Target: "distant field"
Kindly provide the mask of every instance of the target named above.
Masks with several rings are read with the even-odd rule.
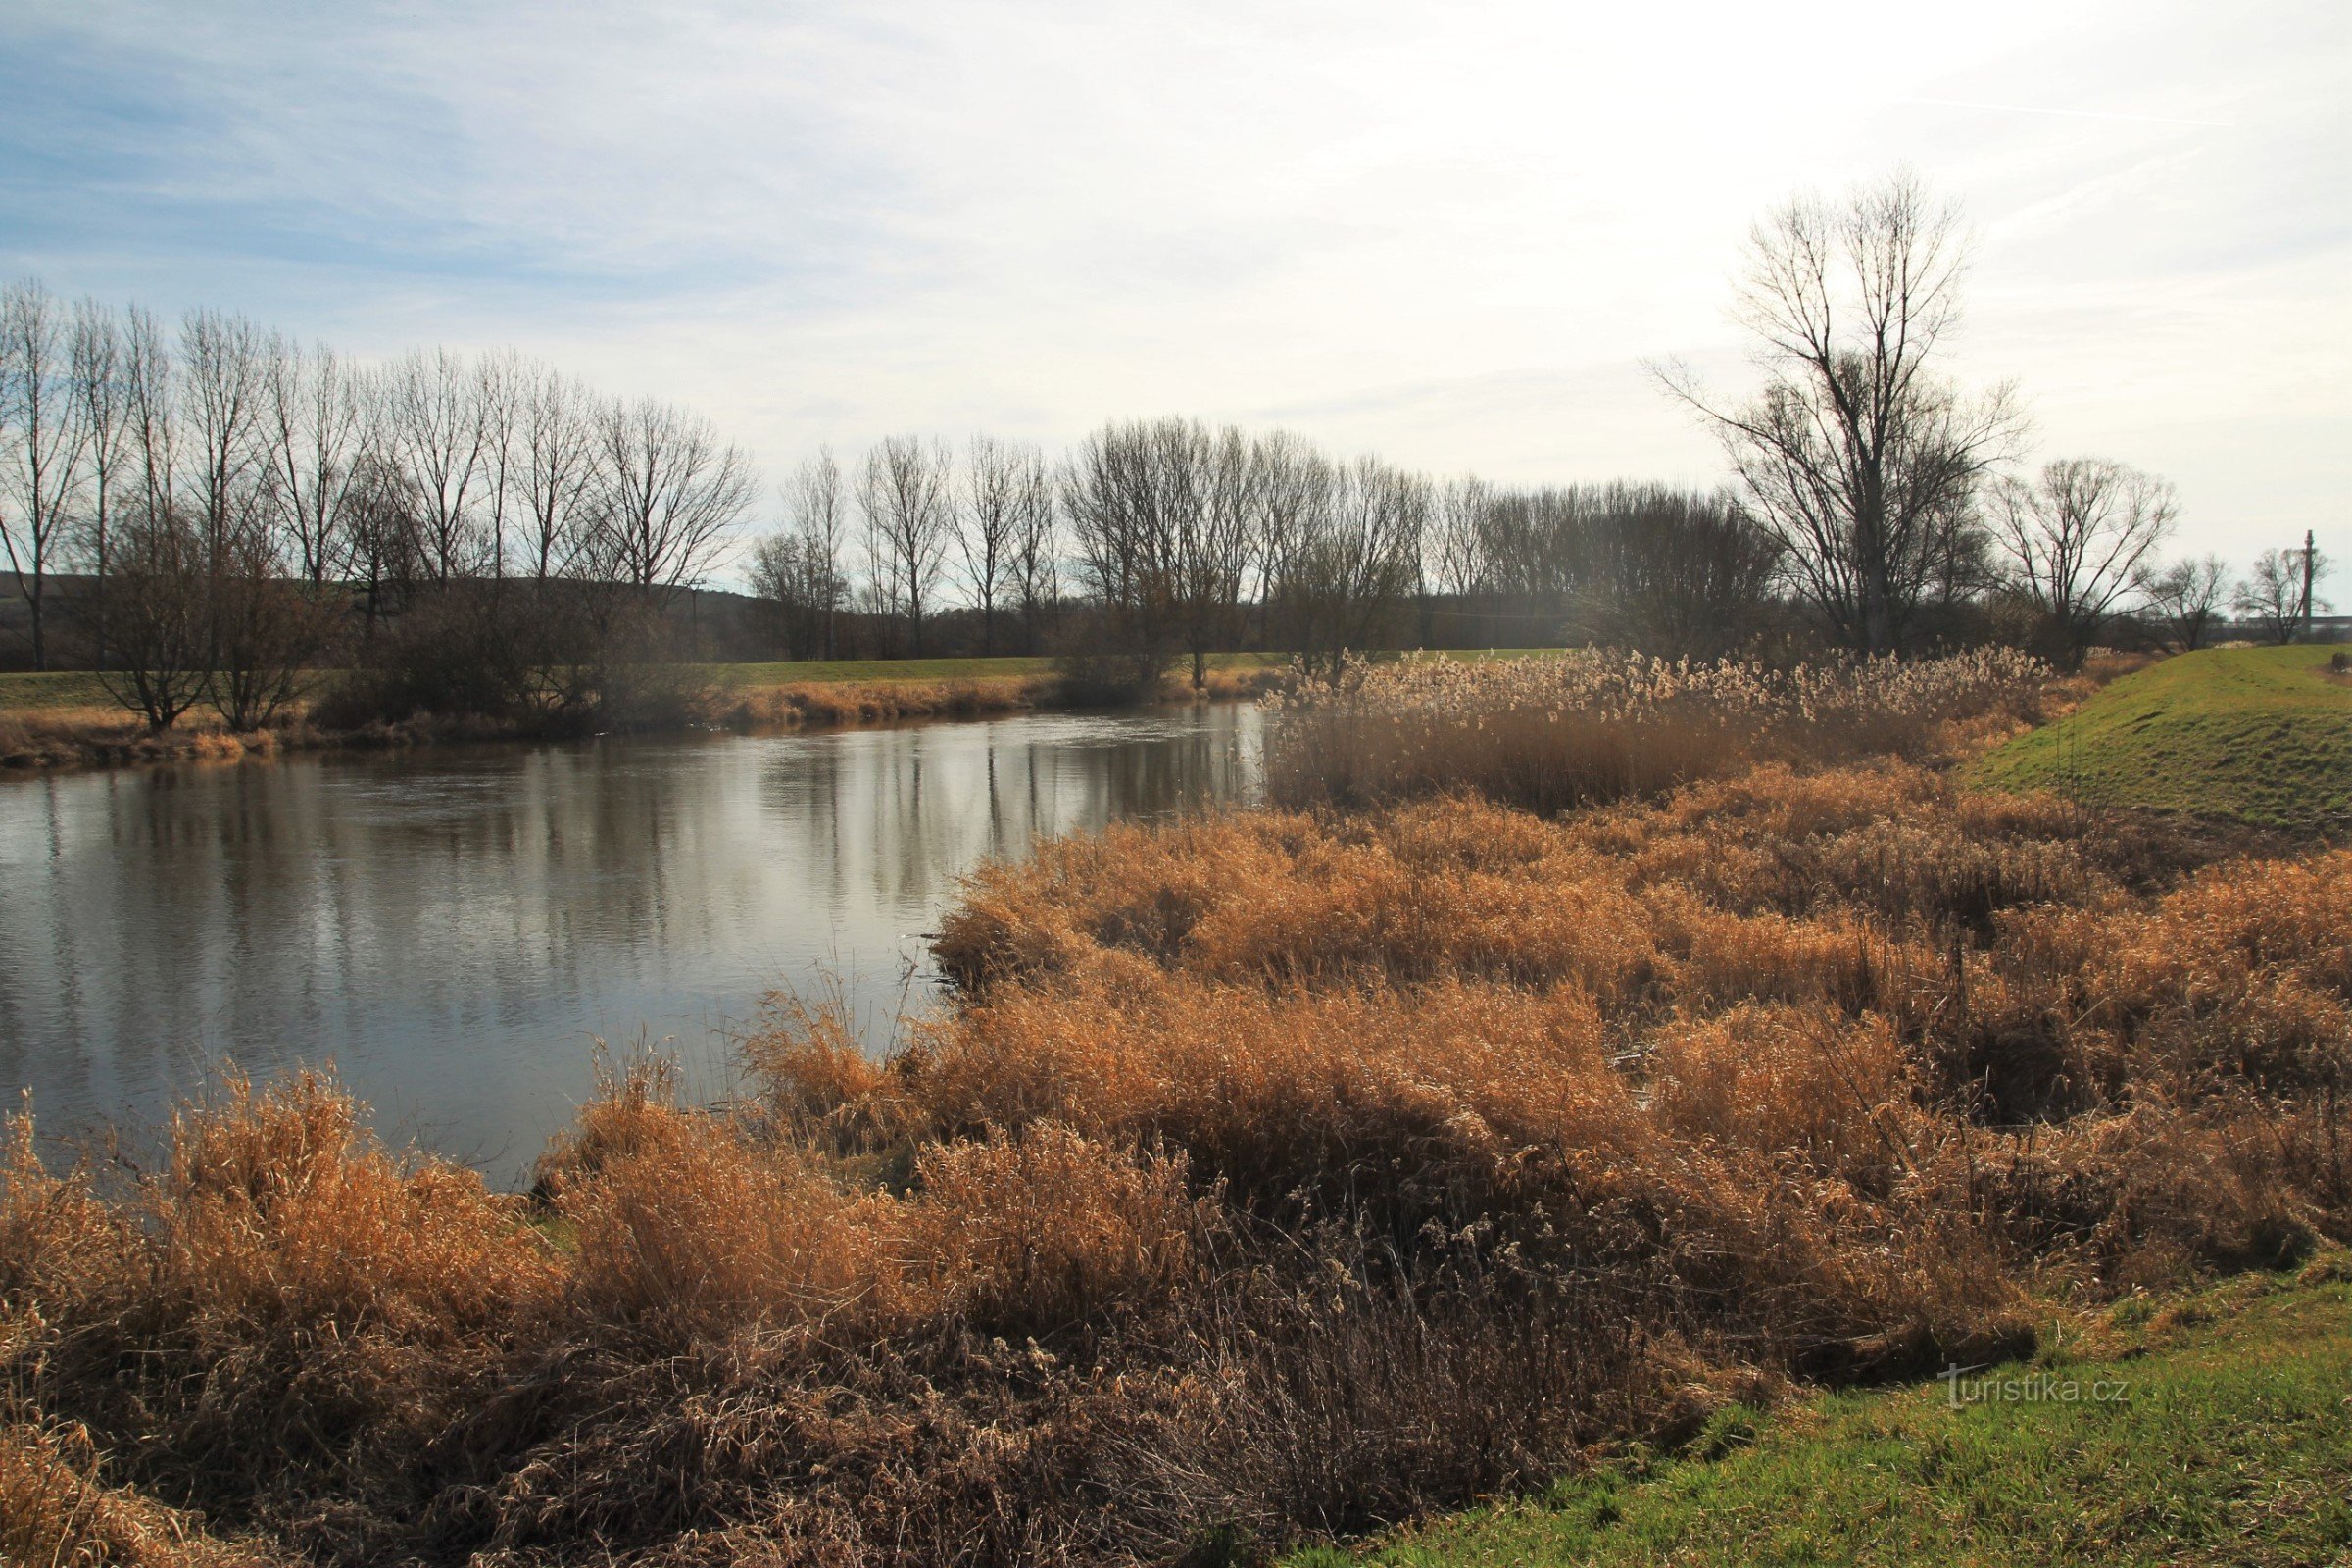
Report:
[[[41,673],[0,673],[0,710],[34,710],[113,705],[113,700],[93,673],[80,671]]]
[[[2172,1316],[2172,1327],[2098,1360],[1975,1370],[1970,1374],[2040,1393],[1952,1407],[1946,1385],[1830,1396],[1774,1418],[1724,1410],[1683,1459],[1608,1467],[1562,1483],[1546,1499],[1444,1519],[1361,1556],[1326,1548],[1291,1558],[1290,1568],[1333,1568],[1360,1562],[1396,1568],[1481,1568],[1551,1563],[1595,1568],[1734,1568],[1743,1564],[2246,1565],[2343,1563],[2352,1547],[2352,1429],[2341,1400],[2352,1376],[2352,1294],[2341,1283],[2278,1290],[2259,1276],[2223,1287]]]
[[[2328,672],[2328,646],[2202,650],[2173,658],[2115,682],[2070,715],[2003,746],[1977,764],[1974,781],[1998,788],[2041,788],[2092,805],[2156,808],[2283,828],[2352,820],[2352,683]]]

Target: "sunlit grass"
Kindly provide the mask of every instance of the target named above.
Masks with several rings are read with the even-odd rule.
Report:
[[[2097,806],[2152,808],[2284,827],[2352,822],[2352,683],[2328,670],[2334,648],[2305,646],[2208,650],[2178,656],[2113,683],[2067,717],[2018,738],[1984,758],[1970,774],[1976,781],[1998,788],[2039,788]]]
[[[1751,1565],[2209,1565],[2256,1568],[2340,1561],[2352,1550],[2352,1426],[2342,1400],[2352,1382],[2352,1288],[2255,1277],[2180,1303],[2171,1320],[2197,1326],[2103,1337],[2132,1341],[2124,1353],[1973,1369],[1963,1391],[2001,1385],[2039,1396],[1953,1403],[1953,1388],[1940,1381],[1895,1392],[1836,1394],[1770,1415],[1734,1405],[1718,1411],[1682,1457],[1622,1459],[1563,1482],[1536,1500],[1451,1517],[1358,1554],[1327,1549],[1295,1555],[1288,1568],[1482,1568],[1552,1563],[1597,1568],[1747,1568]]]

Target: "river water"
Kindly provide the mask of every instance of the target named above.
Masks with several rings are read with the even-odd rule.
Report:
[[[157,1124],[177,1099],[203,1092],[227,1061],[258,1077],[325,1061],[373,1108],[376,1125],[514,1183],[592,1086],[595,1042],[667,1046],[691,1098],[719,1099],[734,1089],[729,1034],[752,1020],[769,989],[842,984],[877,1045],[904,1004],[920,1009],[937,996],[925,937],[976,862],[1025,853],[1034,838],[1256,796],[1260,781],[1258,710],[1228,704],[1115,714],[1049,714],[805,735],[699,737],[311,756],[0,780],[0,1087],[29,1089],[45,1132]]]

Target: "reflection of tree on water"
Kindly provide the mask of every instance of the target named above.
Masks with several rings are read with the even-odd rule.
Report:
[[[1155,815],[1245,792],[1255,764],[1256,713],[1225,705],[1141,718],[1020,719],[853,732],[776,756],[762,773],[768,812],[798,830],[806,858],[828,866],[832,892],[854,883],[887,903],[934,907],[959,875],[984,858],[1022,855],[1035,837],[1090,830],[1115,819]]]
[[[718,1061],[712,1026],[748,1016],[761,992],[831,967],[854,979],[861,1001],[887,1016],[906,959],[926,957],[921,938],[976,860],[1025,853],[1032,840],[1253,789],[1256,713],[1226,708],[1101,717],[1058,715],[822,735],[418,752],[54,777],[0,789],[0,1088],[31,1086],[53,1126],[89,1118],[156,1116],[224,1055],[261,1074],[330,1056],[395,1125],[513,1172],[586,1087],[589,1035],[626,1041],[643,1029]]]

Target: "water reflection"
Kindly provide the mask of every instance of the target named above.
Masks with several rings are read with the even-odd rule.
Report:
[[[717,1096],[729,1088],[722,1029],[748,1017],[764,990],[836,972],[877,1020],[927,974],[923,939],[964,871],[985,857],[1022,854],[1032,838],[1254,793],[1257,777],[1256,711],[1222,706],[1151,714],[1054,715],[806,736],[648,741],[339,758],[42,778],[0,786],[0,1084],[30,1087],[48,1124],[153,1118],[230,1057],[257,1075],[330,1056],[395,1135],[411,1134],[511,1179],[588,1087],[591,1039],[675,1038],[692,1092]]]

